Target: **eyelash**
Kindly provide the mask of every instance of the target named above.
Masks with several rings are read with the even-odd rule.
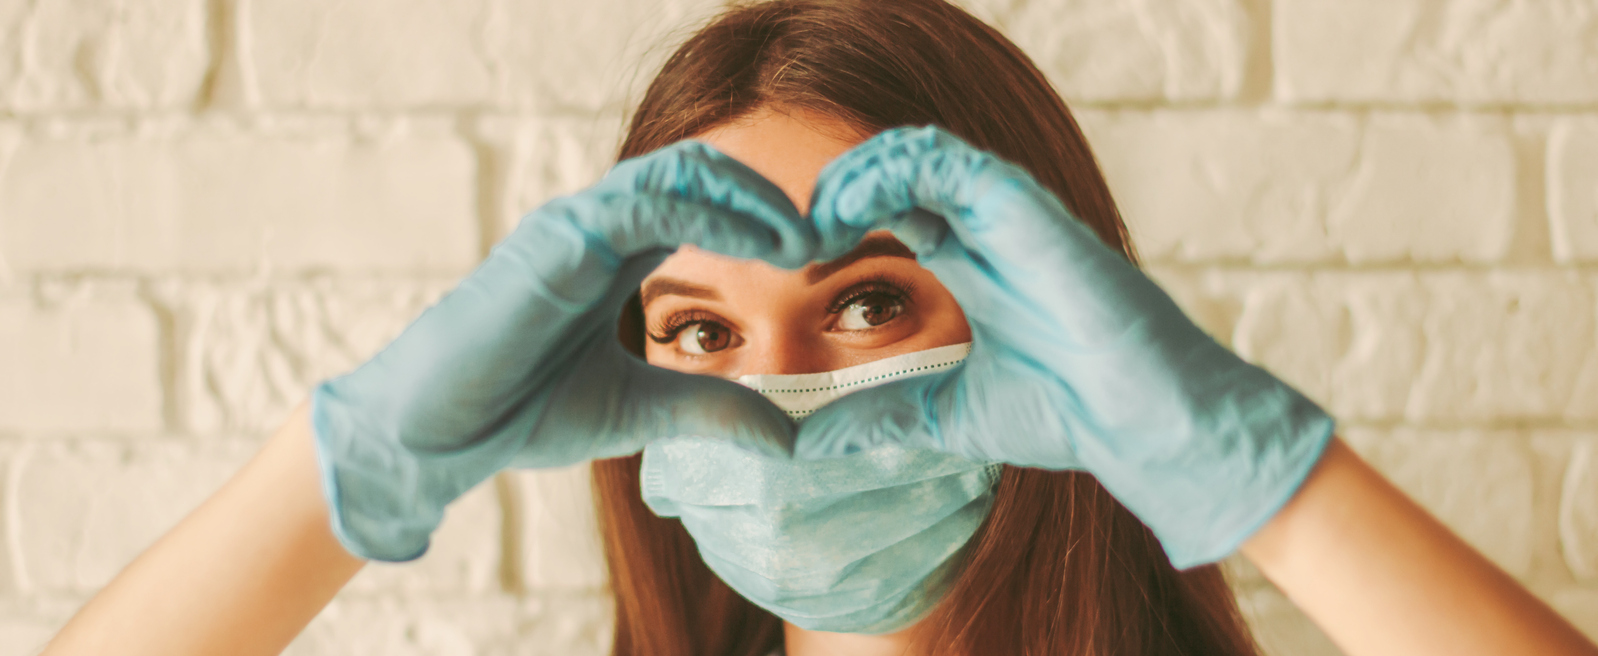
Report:
[[[911,281],[887,275],[879,275],[867,279],[845,290],[838,298],[827,307],[827,311],[832,314],[838,314],[855,302],[873,295],[882,295],[890,297],[900,303],[908,305],[913,296],[915,285]]]
[[[680,332],[688,326],[696,323],[711,322],[725,324],[725,321],[713,314],[699,310],[690,310],[669,315],[660,321],[649,326],[647,332],[649,338],[659,344],[666,344],[675,340]]]
[[[883,295],[891,297],[900,303],[908,305],[913,297],[915,284],[908,280],[888,275],[878,275],[862,281],[842,292],[825,310],[831,314],[838,314],[855,302],[873,295]],[[658,344],[668,344],[675,340],[683,329],[696,323],[715,323],[726,325],[726,321],[713,314],[700,310],[690,310],[669,315],[648,327],[647,336]]]

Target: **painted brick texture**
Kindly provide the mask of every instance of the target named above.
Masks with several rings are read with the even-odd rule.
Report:
[[[474,216],[475,158],[469,146],[438,125],[349,125],[346,120],[320,125],[222,125],[161,121],[126,129],[105,125],[51,124],[15,139],[0,172],[0,220],[6,225],[5,260],[18,273],[95,270],[204,273],[273,269],[287,272],[324,269],[351,271],[464,271],[474,263],[478,248]]]
[[[530,208],[595,181],[612,162],[628,110],[671,47],[724,4],[719,0],[347,0],[127,0],[118,3],[0,0],[0,656],[32,654],[91,593],[229,477],[315,382],[360,364],[470,269]],[[1598,636],[1598,66],[1598,0],[963,0],[962,5],[1018,42],[1077,112],[1150,272],[1215,337],[1293,382],[1340,417],[1347,440],[1416,499],[1588,632]],[[611,614],[585,467],[504,473],[453,505],[428,555],[414,564],[368,567],[289,649],[288,654],[604,654]],[[1338,654],[1314,626],[1243,560],[1228,561],[1243,606],[1268,654]]]
[[[1420,104],[1515,105],[1589,105],[1598,100],[1598,69],[1591,63],[1598,54],[1598,4],[1590,0],[1551,0],[1544,2],[1517,2],[1510,0],[1278,0],[1272,3],[1275,89],[1278,98],[1292,102],[1342,102]]]
[[[0,109],[41,114],[99,108],[131,110],[160,110],[192,107],[199,99],[214,58],[205,0],[133,0],[116,4],[114,9],[105,5],[64,0],[32,2],[9,0],[0,4]]]

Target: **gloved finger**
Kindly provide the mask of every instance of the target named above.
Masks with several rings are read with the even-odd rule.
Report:
[[[938,388],[945,375],[926,375],[892,382],[835,400],[818,409],[800,424],[794,444],[794,457],[810,459],[841,457],[890,445],[939,450],[947,450],[939,419]]]
[[[622,395],[630,407],[613,420],[617,430],[656,434],[665,439],[693,437],[727,441],[758,454],[788,459],[793,453],[795,425],[785,412],[759,393],[735,382],[712,376],[690,374],[657,367],[617,349],[628,362],[627,381]]]
[[[974,351],[972,356],[948,372],[902,380],[852,394],[821,408],[801,424],[794,448],[796,458],[839,457],[889,444],[932,449],[980,461],[1060,469],[1080,468],[1071,447],[1056,440],[1019,439],[993,433],[997,426],[1026,426],[1044,435],[1069,435],[1060,414],[1047,410],[1071,406],[1075,401],[1055,394],[1056,387],[1041,385],[1034,374],[1005,360],[988,358]]]
[[[819,176],[810,209],[825,250],[863,230],[886,228],[902,234],[908,246],[920,254],[938,246],[940,237],[927,214],[943,218],[969,251],[998,265],[1095,259],[1108,255],[1125,260],[1098,240],[1096,234],[1072,215],[1058,198],[1020,167],[974,147],[938,127],[888,129],[831,161]]]
[[[791,456],[795,426],[785,413],[756,392],[728,380],[673,371],[654,366],[628,353],[612,339],[561,382],[560,389],[552,402],[560,411],[553,415],[560,425],[540,425],[538,434],[550,436],[542,443],[529,445],[528,451],[555,460],[550,463],[518,462],[525,465],[548,466],[590,458],[615,457],[634,453],[656,439],[695,437],[728,441],[762,455],[786,458]]]
[[[973,146],[936,126],[896,128],[884,131],[839,156],[822,169],[812,195],[811,212],[824,241],[830,242],[834,235],[881,228],[914,209],[927,210],[952,222],[961,222],[974,227],[1015,222],[983,211],[998,202],[1010,208],[1043,203],[1054,197],[1020,167]],[[1020,219],[1037,227],[1047,227],[1055,221]],[[1046,209],[1026,213],[1033,216],[1057,213]]]
[[[813,260],[816,241],[814,224],[800,214],[783,191],[753,169],[701,142],[687,140],[617,164],[594,188],[596,192],[662,196],[729,211],[747,218],[751,224],[772,233],[771,247],[758,251],[737,248],[741,243],[724,243],[710,234],[701,234],[695,246],[729,256],[762,259],[777,266],[791,269],[800,267]]]
[[[496,285],[527,289],[517,293],[539,299],[568,314],[584,313],[611,286],[624,263],[647,256],[658,261],[685,243],[734,257],[790,262],[808,258],[814,248],[813,231],[795,226],[805,221],[797,215],[758,215],[657,194],[591,190],[578,195],[552,200],[522,222],[511,236],[499,243],[467,282],[480,278]]]

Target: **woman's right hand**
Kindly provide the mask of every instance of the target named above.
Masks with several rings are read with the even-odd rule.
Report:
[[[686,141],[619,164],[592,189],[552,201],[532,213],[460,285],[411,324],[392,344],[353,372],[321,384],[313,394],[312,416],[324,488],[337,537],[355,556],[400,562],[420,556],[449,502],[506,466],[550,467],[633,453],[660,436],[697,435],[734,440],[751,448],[784,454],[790,451],[793,427],[784,414],[753,391],[728,381],[667,371],[647,364],[625,351],[616,338],[618,315],[643,278],[681,244],[794,269],[811,261],[817,243],[811,222],[801,218],[783,192],[749,168],[703,144]]]

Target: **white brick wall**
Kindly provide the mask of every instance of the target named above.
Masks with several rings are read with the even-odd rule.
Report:
[[[225,479],[314,381],[360,363],[453,282],[530,207],[595,180],[614,151],[626,109],[673,42],[720,6],[720,0],[349,0],[126,0],[121,3],[0,1],[0,656],[31,654],[99,585]],[[1342,417],[1349,440],[1421,502],[1588,631],[1598,635],[1598,74],[1598,0],[967,0],[967,6],[1020,42],[1075,105],[1152,271],[1210,331],[1307,390]],[[419,563],[367,569],[290,649],[292,654],[603,654],[609,622],[584,470],[506,473],[453,506],[430,554]],[[1232,562],[1244,604],[1271,654],[1336,654],[1316,629],[1244,562]]]
[[[1277,0],[1272,3],[1276,96],[1286,102],[1475,105],[1590,105],[1598,101],[1598,69],[1591,63],[1598,54],[1598,9],[1588,0],[1540,0],[1532,3],[1509,0]]]
[[[14,139],[0,181],[0,218],[8,226],[2,256],[16,273],[96,270],[201,273],[270,269],[288,272],[322,269],[345,271],[465,271],[479,252],[475,221],[476,163],[471,147],[437,121],[370,122],[251,119],[236,121],[158,120],[131,126],[50,121]]]
[[[8,0],[0,4],[0,105],[9,110],[44,113],[104,109],[129,110],[181,109],[195,102],[215,57],[208,31],[207,1],[201,0],[128,0],[118,3],[115,10],[100,4],[58,0],[31,2]]]
[[[1193,0],[1188,2],[1075,0],[1020,3],[1011,11],[1001,11],[990,1],[980,14],[1003,28],[1070,97],[1085,102],[1175,102],[1231,99],[1240,91],[1250,48],[1251,18],[1240,0]]]
[[[8,492],[14,496],[8,527],[16,532],[11,565],[18,579],[16,588],[23,593],[89,593],[103,585],[129,561],[226,480],[253,452],[254,443],[193,443],[171,439],[111,440],[57,440],[33,441],[12,454]]]
[[[161,338],[157,314],[125,283],[74,285],[47,281],[32,291],[13,284],[0,294],[0,398],[0,431],[25,433],[86,431],[139,432],[158,430],[162,423]]]
[[[1590,117],[1563,119],[1554,129],[1550,137],[1547,158],[1547,188],[1552,250],[1556,261],[1565,264],[1575,264],[1598,259],[1598,181],[1598,130],[1598,121]]]
[[[1515,162],[1508,132],[1501,119],[1477,117],[1432,118],[1401,114],[1351,115],[1345,112],[1230,110],[1083,111],[1083,127],[1094,144],[1142,252],[1151,260],[1243,260],[1261,263],[1493,262],[1503,257],[1515,224]]]

